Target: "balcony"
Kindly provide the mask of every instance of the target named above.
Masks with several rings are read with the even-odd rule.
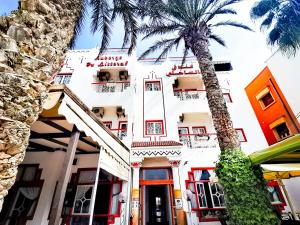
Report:
[[[111,82],[98,82],[92,83],[96,91],[96,92],[101,93],[106,93],[121,92],[125,91],[129,86],[130,88],[130,81],[117,81],[113,82],[109,81]]]
[[[216,134],[213,126],[213,122],[211,117],[209,113],[201,113],[184,113],[179,117],[178,126],[178,131],[179,141],[191,149],[218,149],[218,142]]]
[[[108,69],[104,70],[100,69],[94,77],[94,81],[92,84],[94,88],[95,91],[99,93],[106,93],[123,92],[130,87],[130,77],[128,73],[128,71],[119,69]]]
[[[127,125],[126,123],[126,128],[120,128],[114,129],[110,129],[114,135],[116,135],[120,140],[124,140],[127,136]]]
[[[197,100],[206,100],[206,94],[205,90],[174,90],[174,95],[182,101]]]
[[[218,143],[216,134],[212,133],[192,134],[185,134],[179,133],[179,138],[180,142],[187,146],[188,148],[193,149],[197,149],[216,148],[218,147]]]

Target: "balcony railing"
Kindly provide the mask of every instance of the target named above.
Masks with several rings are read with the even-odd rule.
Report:
[[[202,148],[216,148],[218,147],[218,143],[216,134],[214,133],[204,133],[202,134],[179,134],[179,140],[189,148],[193,149]]]
[[[121,129],[122,128],[118,129],[109,129],[121,140],[123,140],[126,136],[127,138],[127,128]]]
[[[122,92],[129,87],[130,87],[130,81],[116,81],[114,82],[96,82],[91,84],[95,86],[97,92],[104,93],[118,92]]]
[[[206,100],[206,91],[204,90],[174,90],[174,95],[178,97],[181,101],[195,100],[196,99],[202,100]]]

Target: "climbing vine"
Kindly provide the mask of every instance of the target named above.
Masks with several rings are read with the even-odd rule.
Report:
[[[277,216],[274,212],[273,207],[271,204],[264,179],[263,180],[261,169],[252,167],[250,159],[239,149],[233,150],[226,150],[222,152],[216,168],[216,173],[219,179],[220,184],[222,185],[224,189],[228,218],[228,225],[275,225],[279,224],[279,220]]]

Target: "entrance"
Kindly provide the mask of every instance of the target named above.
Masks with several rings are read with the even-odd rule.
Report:
[[[171,224],[171,214],[170,194],[169,185],[150,185],[145,187],[145,225],[167,225]]]
[[[140,220],[142,225],[173,225],[174,221],[173,214],[174,216],[173,203],[173,183],[171,171],[169,168],[143,168],[141,173],[140,180],[140,197],[141,201],[140,216]]]

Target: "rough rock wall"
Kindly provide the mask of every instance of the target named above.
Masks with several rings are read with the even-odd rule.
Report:
[[[50,78],[59,68],[67,49],[68,44],[72,38],[75,22],[80,10],[80,0],[61,0],[59,4],[56,0],[20,0],[19,9],[7,17],[0,17],[0,211],[1,211],[4,198],[15,181],[18,165],[23,161],[30,134],[30,125],[38,118],[38,114],[42,111],[43,102],[47,95],[47,88],[50,82]]]

